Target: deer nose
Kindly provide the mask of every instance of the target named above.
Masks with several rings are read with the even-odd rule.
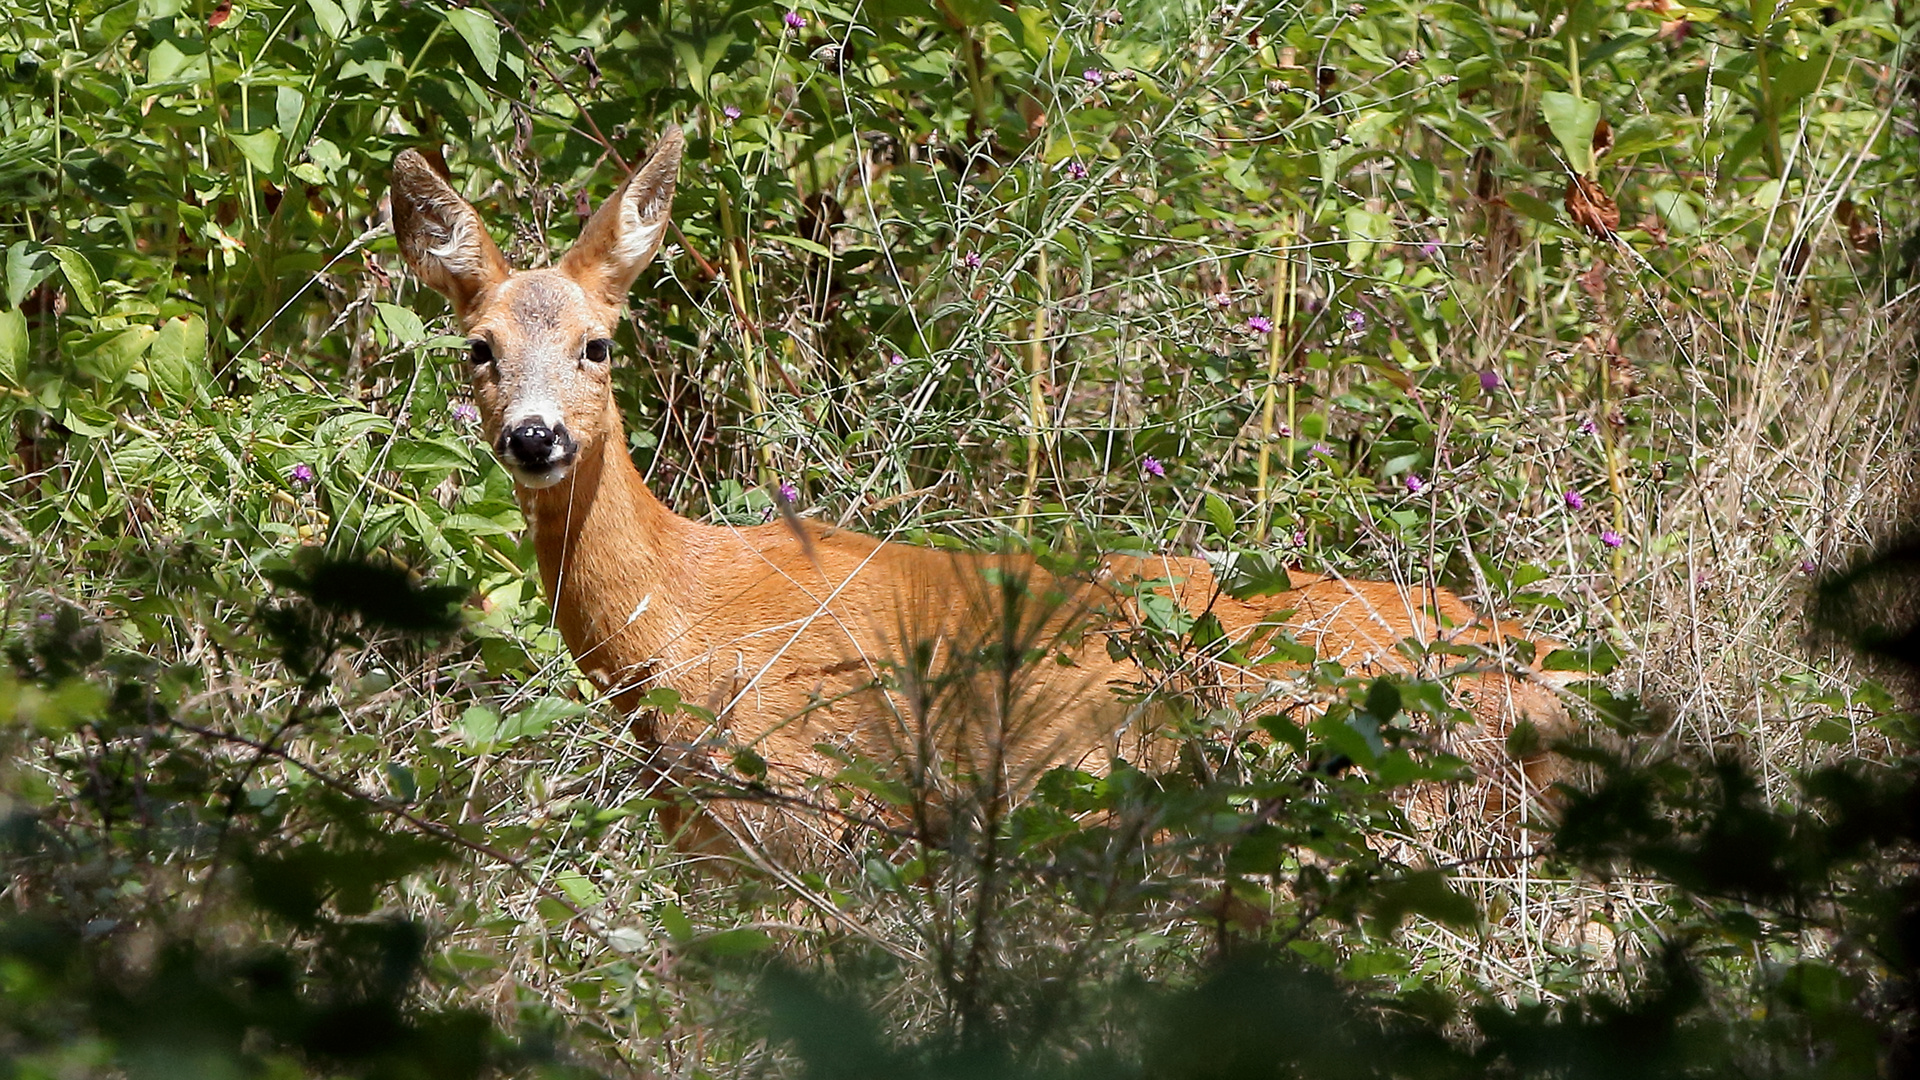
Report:
[[[550,428],[542,420],[530,419],[509,429],[502,437],[503,455],[516,463],[529,468],[540,469],[563,460],[574,452],[573,442],[563,425],[558,424]]]

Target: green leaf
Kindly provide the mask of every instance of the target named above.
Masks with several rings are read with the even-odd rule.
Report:
[[[277,168],[279,147],[281,143],[280,132],[273,128],[265,128],[257,132],[247,134],[229,133],[229,138],[240,150],[244,158],[253,168],[262,173],[272,174]]]
[[[28,366],[29,339],[24,314],[15,309],[0,313],[0,378],[15,386],[22,385]]]
[[[469,8],[449,8],[446,14],[447,20],[466,42],[488,79],[495,78],[501,50],[500,28],[487,13]]]
[[[1503,197],[1510,207],[1527,217],[1545,224],[1555,224],[1558,220],[1558,214],[1553,205],[1533,195],[1516,190],[1506,192]]]
[[[205,321],[196,315],[166,320],[148,348],[146,370],[154,387],[172,402],[188,405],[204,404],[213,398],[214,386],[211,374],[205,366],[207,345]]]
[[[1558,91],[1548,91],[1542,95],[1541,108],[1551,130],[1560,145],[1569,167],[1581,175],[1590,175],[1594,165],[1592,141],[1601,113],[1600,103]]]
[[[58,264],[43,251],[33,250],[28,241],[17,241],[7,250],[6,289],[9,307],[17,310],[27,294],[54,272]]]
[[[118,386],[135,367],[146,353],[148,345],[157,335],[152,328],[142,326],[93,336],[87,339],[88,346],[76,356],[75,367],[104,386]]]
[[[308,4],[321,31],[329,37],[337,40],[344,37],[349,25],[345,11],[333,0],[308,0]]]
[[[1391,928],[1397,927],[1408,914],[1417,914],[1445,925],[1460,927],[1473,925],[1478,920],[1478,911],[1470,898],[1453,890],[1442,872],[1435,870],[1414,872],[1401,880],[1381,883],[1374,905],[1374,915]]]
[[[603,902],[604,897],[600,890],[588,879],[577,871],[568,870],[556,875],[555,882],[563,893],[576,904],[583,908],[595,906]]]
[[[78,301],[88,314],[98,314],[101,309],[101,291],[98,277],[91,264],[83,254],[73,248],[49,244],[48,249],[56,258],[70,288]]]
[[[420,342],[428,336],[421,317],[409,308],[377,301],[374,305],[379,319],[389,335],[389,343],[393,345],[405,345]]]

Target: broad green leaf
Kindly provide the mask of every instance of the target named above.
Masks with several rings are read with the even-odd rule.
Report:
[[[21,311],[15,309],[0,313],[0,378],[14,386],[22,385],[28,365],[29,340],[25,318]]]
[[[271,175],[276,169],[281,136],[279,131],[273,128],[265,128],[257,132],[247,134],[229,133],[229,138],[240,150],[247,162],[256,170]]]
[[[47,248],[56,258],[75,297],[88,314],[99,314],[102,301],[99,280],[91,264],[83,254],[73,248],[55,245],[51,245]]]
[[[300,137],[300,128],[305,112],[305,98],[299,89],[291,86],[281,86],[276,89],[276,124],[284,142],[297,142]]]
[[[213,380],[205,365],[207,347],[206,324],[198,315],[166,319],[148,349],[146,369],[154,387],[172,402],[189,405],[203,404],[213,397]]]
[[[495,77],[501,50],[500,29],[488,13],[469,8],[449,8],[446,13],[447,20],[466,42],[483,71],[490,80]]]
[[[91,345],[78,354],[75,361],[75,367],[104,386],[118,386],[145,355],[148,345],[157,336],[154,329],[142,326],[95,336],[89,339]]]
[[[1579,175],[1590,175],[1594,165],[1592,141],[1601,113],[1599,102],[1558,91],[1548,91],[1542,95],[1541,108],[1550,128],[1561,148],[1568,166]]]
[[[44,251],[34,250],[29,242],[22,240],[10,246],[7,253],[6,278],[6,290],[9,308],[17,309],[28,294],[56,270],[58,263]]]
[[[555,880],[561,891],[576,904],[582,907],[590,907],[598,905],[604,900],[604,896],[592,882],[577,871],[568,870],[556,875]]]
[[[420,342],[427,336],[424,324],[419,315],[409,308],[383,302],[376,302],[374,306],[380,322],[387,332],[392,345],[405,345]]]
[[[309,6],[321,31],[331,38],[338,39],[344,36],[349,24],[345,11],[333,0],[308,0]]]

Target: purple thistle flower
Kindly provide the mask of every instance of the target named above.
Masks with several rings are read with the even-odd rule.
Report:
[[[1479,371],[1478,378],[1483,391],[1490,393],[1499,389],[1503,383],[1501,375],[1493,369]]]
[[[1622,546],[1623,542],[1622,536],[1611,528],[1602,532],[1600,539],[1605,546],[1611,549],[1616,549]]]
[[[739,119],[742,114],[741,110],[736,106],[732,105],[727,105],[722,110],[723,117],[729,123]]]
[[[292,482],[303,486],[313,484],[317,476],[308,464],[300,463],[294,466],[290,472],[290,478]]]
[[[1143,474],[1152,476],[1156,478],[1164,478],[1166,474],[1165,466],[1157,459],[1151,456],[1144,456],[1141,461],[1141,470]]]
[[[1585,509],[1586,503],[1580,492],[1574,489],[1569,489],[1564,492],[1564,500],[1568,508],[1577,511]]]
[[[1082,180],[1086,179],[1088,175],[1088,171],[1084,165],[1077,161],[1069,161],[1066,166],[1066,171],[1069,176],[1076,180]]]
[[[1425,480],[1417,474],[1410,473],[1405,479],[1404,484],[1409,494],[1418,495],[1427,487]]]
[[[1246,324],[1249,329],[1259,334],[1267,334],[1272,332],[1273,324],[1270,319],[1259,315],[1248,317]]]
[[[1332,453],[1331,448],[1324,443],[1320,442],[1316,442],[1310,447],[1309,454],[1328,457],[1331,457]]]
[[[1099,68],[1089,68],[1084,71],[1082,75],[1084,81],[1088,84],[1095,87],[1103,85],[1107,78],[1107,74]]]
[[[961,261],[963,266],[970,270],[978,269],[982,264],[981,256],[977,252],[969,251],[963,257]]]
[[[777,493],[781,502],[791,505],[797,502],[800,493],[798,488],[792,482],[782,481],[777,488]]]
[[[453,405],[451,412],[453,420],[458,423],[468,425],[477,424],[480,420],[479,412],[473,404],[465,402],[461,402]]]
[[[1368,324],[1367,315],[1361,310],[1349,310],[1344,317],[1345,321],[1350,329],[1356,333],[1364,332]]]
[[[784,25],[790,30],[799,31],[807,26],[807,19],[795,11],[787,11],[783,17]]]

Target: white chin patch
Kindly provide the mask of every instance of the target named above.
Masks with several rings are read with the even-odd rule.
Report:
[[[514,465],[506,465],[518,486],[535,490],[552,487],[570,476],[571,465],[556,466],[538,473],[529,473]]]

